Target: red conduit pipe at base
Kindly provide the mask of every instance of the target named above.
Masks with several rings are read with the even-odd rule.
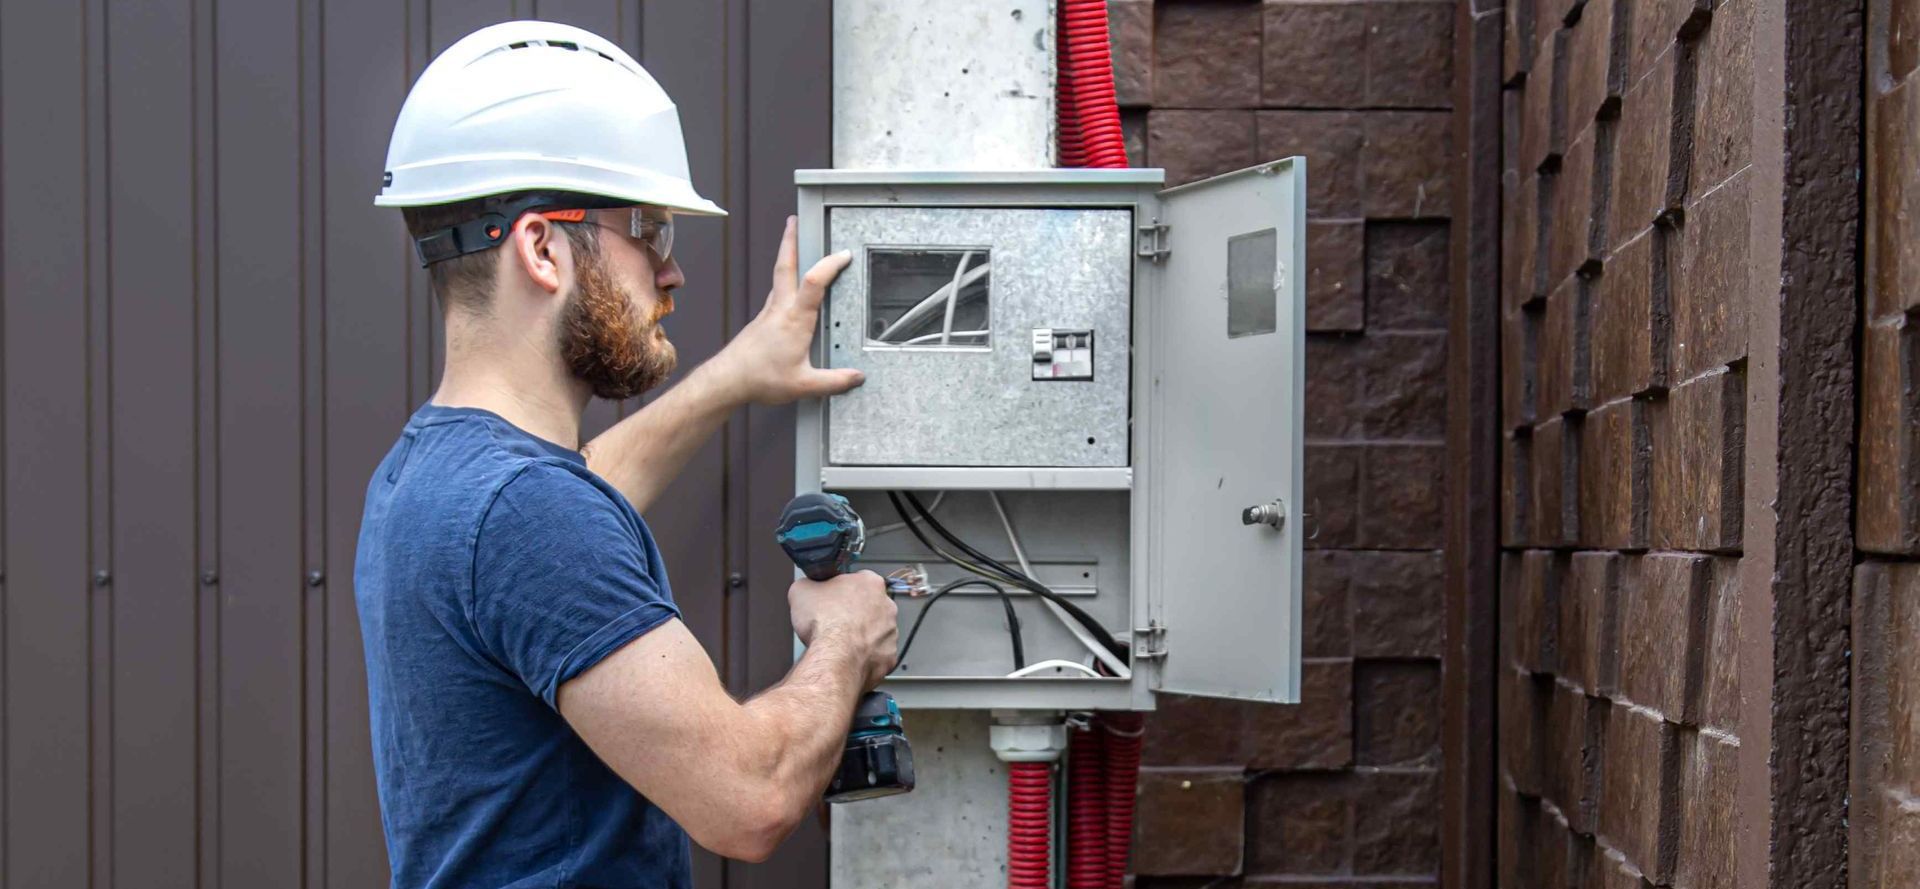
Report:
[[[1068,751],[1068,771],[1067,889],[1106,889],[1109,881],[1108,854],[1107,789],[1103,751],[1106,732],[1090,727],[1071,730]]]
[[[1096,725],[1104,736],[1104,764],[1106,796],[1107,868],[1106,889],[1122,889],[1129,863],[1144,724],[1144,717],[1137,713],[1104,713],[1097,718]]]
[[[1051,764],[1047,762],[1009,762],[1008,767],[1009,808],[1008,889],[1051,889],[1049,874],[1051,859],[1050,843],[1052,798]]]
[[[1106,0],[1063,0],[1059,15],[1060,34],[1064,44],[1064,54],[1058,61],[1060,73],[1057,100],[1060,164],[1066,167],[1125,168],[1128,164],[1116,100],[1110,47]]]

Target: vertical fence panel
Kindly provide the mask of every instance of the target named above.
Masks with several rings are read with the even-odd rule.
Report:
[[[191,44],[191,9],[187,0],[113,6],[106,24],[111,84],[108,92],[109,276],[112,283],[111,350],[113,576],[112,723],[123,728],[112,736],[113,872],[120,883],[191,886],[195,872],[193,810],[195,799],[196,628],[194,329],[194,230],[180,221],[192,212],[193,158],[193,56],[180,48]]]
[[[324,11],[325,82],[324,115],[325,202],[326,408],[327,661],[328,711],[327,883],[340,888],[382,885],[389,877],[371,757],[363,651],[351,582],[356,541],[366,486],[373,468],[396,438],[413,406],[407,388],[407,281],[413,265],[398,212],[371,204],[379,186],[389,131],[410,84],[404,30],[390,26],[392,11],[387,0],[330,0]]]
[[[298,0],[220,4],[217,21],[219,266],[221,601],[221,884],[228,886],[297,886],[302,879],[303,648],[301,261],[299,37]]]
[[[0,52],[8,71],[0,83],[0,114],[9,123],[0,129],[0,240],[5,246],[3,305],[6,427],[5,472],[6,587],[4,657],[4,785],[0,785],[5,817],[6,887],[85,886],[88,878],[89,708],[87,389],[87,234],[86,22],[81,4],[49,1],[0,3]]]

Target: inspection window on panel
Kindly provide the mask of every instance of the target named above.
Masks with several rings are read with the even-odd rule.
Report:
[[[867,347],[955,348],[988,349],[992,348],[990,283],[991,257],[989,248],[874,248],[867,250],[868,280]]]

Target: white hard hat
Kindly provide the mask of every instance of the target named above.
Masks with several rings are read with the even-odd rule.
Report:
[[[392,207],[428,206],[523,191],[564,191],[698,215],[725,215],[725,211],[694,191],[676,107],[655,80],[616,44],[576,27],[541,21],[515,21],[483,28],[453,44],[427,67],[406,98],[393,131],[377,205]]]

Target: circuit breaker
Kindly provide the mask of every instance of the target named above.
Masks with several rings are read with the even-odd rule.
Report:
[[[1004,172],[799,171],[801,263],[844,249],[853,255],[824,304],[814,358],[822,366],[860,368],[867,383],[849,393],[799,406],[796,487],[846,495],[869,525],[865,567],[920,579],[937,595],[898,598],[907,653],[884,687],[910,708],[1151,709],[1157,691],[1287,702],[1299,699],[1305,162],[1291,157],[1189,185],[1165,189],[1160,169]]]

